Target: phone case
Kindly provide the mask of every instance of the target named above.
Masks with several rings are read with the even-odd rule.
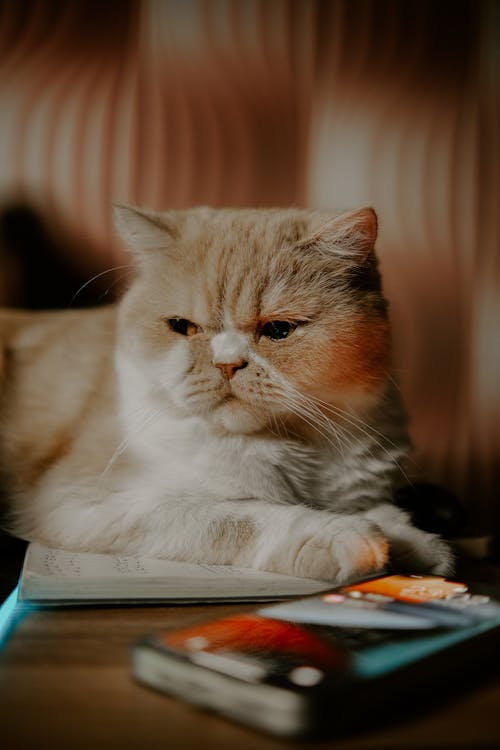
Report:
[[[384,576],[309,597],[260,608],[253,613],[224,618],[193,627],[143,638],[133,647],[133,673],[139,682],[209,709],[247,725],[283,737],[302,737],[344,731],[357,723],[362,715],[364,723],[393,714],[398,703],[403,707],[432,696],[430,691],[454,685],[454,678],[491,662],[499,649],[500,605],[491,591],[438,577],[404,576]]]

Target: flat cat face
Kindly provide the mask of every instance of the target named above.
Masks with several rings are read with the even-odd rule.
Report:
[[[121,305],[121,344],[145,373],[158,400],[181,414],[201,416],[217,429],[232,433],[249,433],[268,429],[281,434],[287,430],[308,430],[320,412],[332,418],[339,409],[362,412],[377,402],[387,378],[390,355],[389,327],[373,250],[376,234],[376,214],[368,208],[334,218],[306,210],[214,210],[205,208],[157,214],[122,207],[117,210],[117,224],[136,258],[137,275]]]

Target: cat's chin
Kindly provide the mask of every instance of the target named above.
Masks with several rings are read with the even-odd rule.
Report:
[[[237,404],[232,402],[223,404],[214,411],[210,417],[210,421],[217,431],[221,431],[233,434],[250,434],[262,431],[265,426],[262,421],[255,415],[246,410],[243,405]]]

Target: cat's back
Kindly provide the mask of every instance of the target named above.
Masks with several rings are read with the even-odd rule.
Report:
[[[11,397],[15,392],[22,391],[24,397],[41,388],[45,388],[45,399],[56,384],[64,382],[78,386],[78,382],[93,380],[92,373],[113,359],[116,322],[116,310],[114,306],[85,310],[35,312],[19,310],[0,309],[0,400],[4,401],[7,391]]]
[[[116,320],[116,308],[112,306],[100,308],[77,310],[34,311],[0,308],[0,351],[2,355],[2,375],[10,355],[23,356],[27,361],[30,357],[37,358],[44,355],[50,356],[62,349],[75,349],[92,343],[96,355],[100,347],[104,350],[114,336]]]
[[[53,465],[70,452],[78,441],[84,440],[91,447],[96,443],[95,434],[103,436],[112,426],[116,403],[116,387],[114,362],[116,309],[112,306],[87,310],[36,312],[0,310],[0,350],[2,359],[0,385],[0,470],[9,495],[28,489]]]
[[[114,364],[116,309],[111,306],[87,310],[35,312],[12,310],[0,310],[0,342],[1,364],[0,387],[0,464],[6,459],[15,465],[18,457],[32,455],[38,451],[38,446],[52,443],[57,435],[78,432],[79,426],[89,413],[106,405],[111,409],[112,394],[115,389]]]

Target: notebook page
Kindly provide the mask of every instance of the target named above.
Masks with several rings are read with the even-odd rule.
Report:
[[[96,579],[125,578],[141,579],[148,578],[202,579],[211,580],[230,577],[257,580],[281,580],[290,582],[291,577],[247,568],[241,568],[225,565],[210,565],[122,555],[72,552],[46,547],[37,543],[30,543],[26,555],[23,570],[23,577],[36,577]]]

